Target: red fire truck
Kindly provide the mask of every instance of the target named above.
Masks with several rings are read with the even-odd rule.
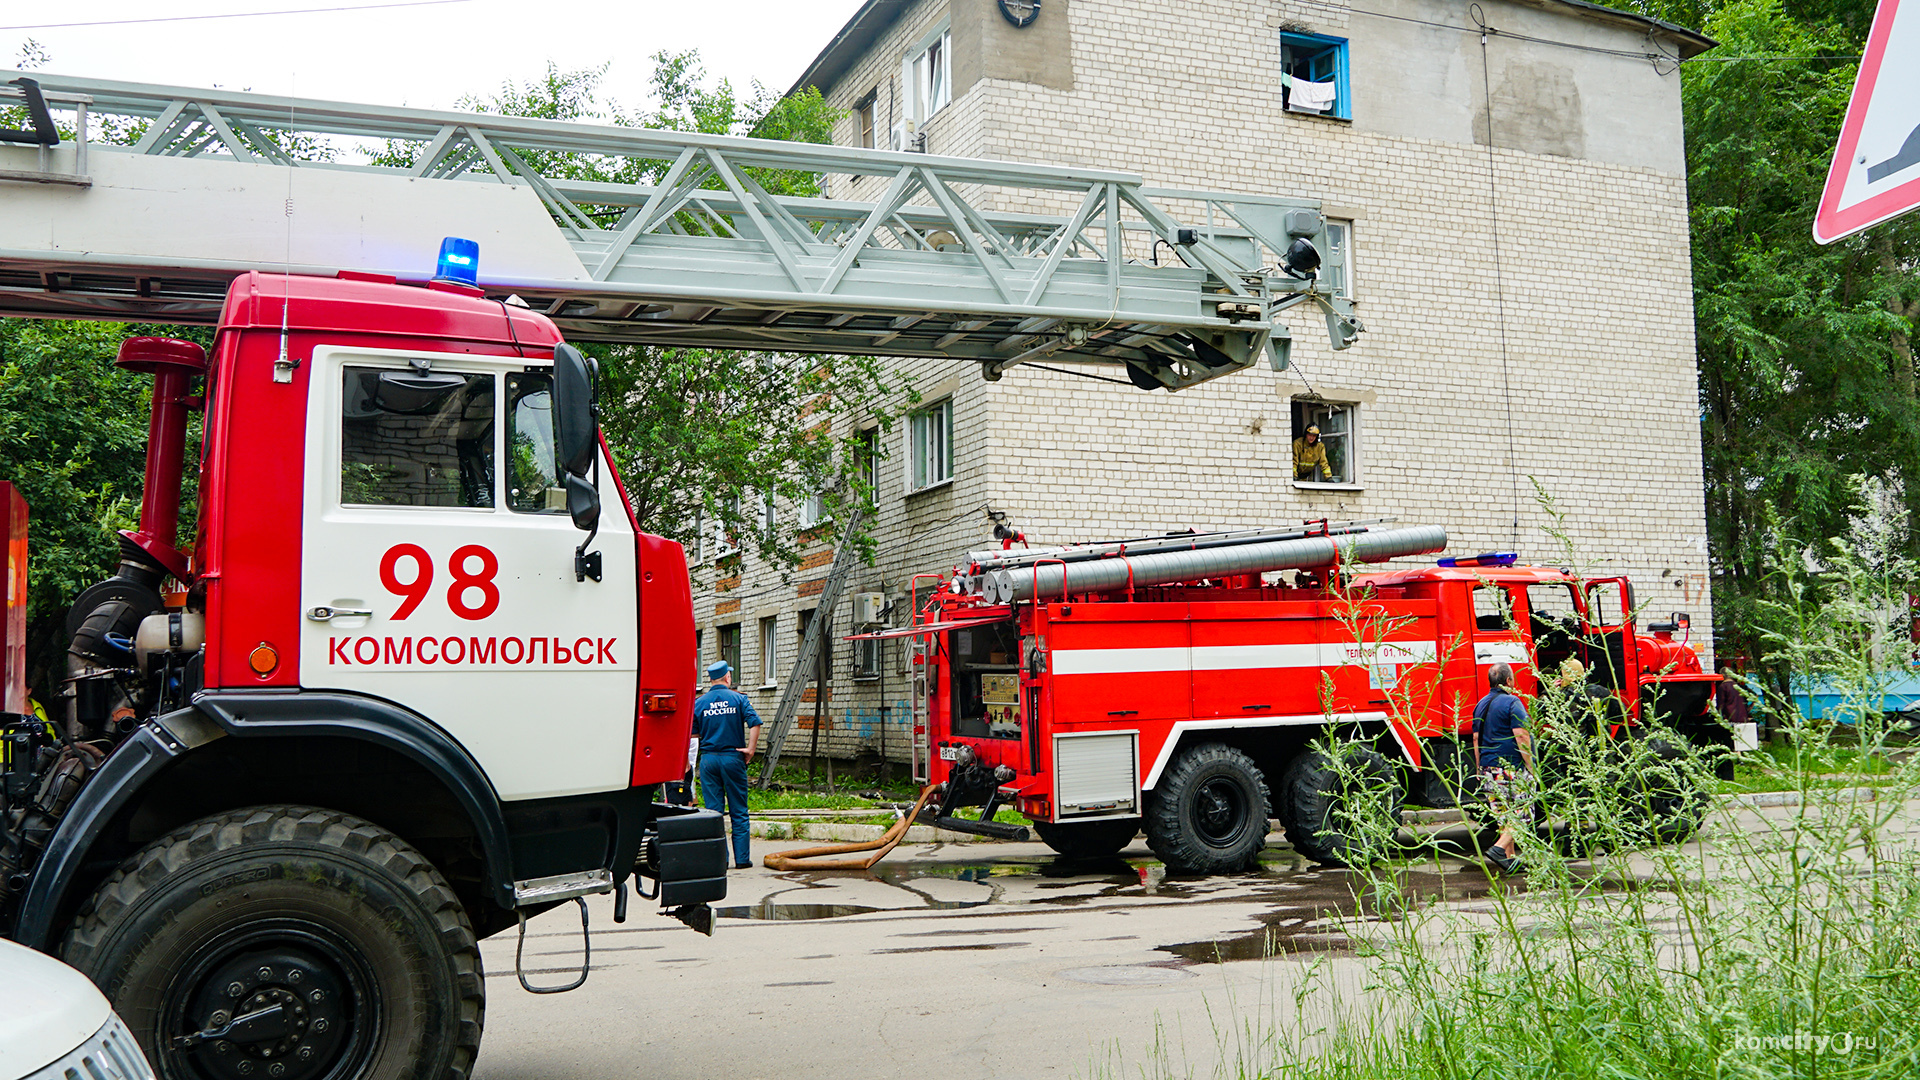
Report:
[[[124,534],[118,573],[79,595],[66,622],[67,664],[35,690],[50,716],[30,714],[22,651],[27,509],[3,484],[10,534],[0,835],[0,928],[20,943],[59,954],[104,988],[165,1078],[253,1080],[467,1075],[477,1051],[485,1005],[478,940],[563,902],[610,891],[623,920],[629,877],[646,877],[663,911],[710,931],[710,902],[724,897],[726,848],[718,815],[654,802],[656,788],[685,771],[695,663],[689,581],[682,548],[638,529],[597,427],[593,367],[544,317],[448,279],[420,288],[348,272],[335,279],[248,273],[231,284],[211,357],[191,342],[139,337],[123,343],[117,363],[155,378],[140,527]],[[204,411],[191,540],[178,536],[190,413]]]
[[[1423,569],[1357,574],[1354,565],[1435,553],[1447,545],[1442,529],[1316,524],[1305,529],[1189,534],[1046,550],[975,552],[931,600],[915,597],[916,623],[890,634],[923,638],[932,780],[942,785],[940,825],[997,834],[1010,828],[990,821],[999,805],[1015,806],[1054,850],[1076,856],[1112,855],[1143,829],[1153,850],[1171,865],[1201,872],[1238,871],[1257,857],[1275,814],[1296,850],[1321,862],[1341,864],[1349,853],[1335,810],[1356,776],[1394,780],[1414,805],[1451,806],[1463,763],[1462,737],[1493,663],[1510,663],[1522,695],[1538,692],[1538,671],[1556,671],[1569,656],[1583,662],[1610,733],[1629,736],[1654,720],[1703,745],[1731,742],[1706,710],[1716,676],[1703,673],[1695,651],[1673,638],[1686,616],[1635,633],[1633,589],[1626,578],[1585,579],[1559,569],[1518,566],[1510,554],[1445,560]],[[1333,735],[1356,758],[1343,773],[1329,758],[1322,735]],[[1679,796],[1648,811],[1683,818],[1698,799]],[[955,814],[969,805],[983,807],[978,822]],[[1290,583],[1266,576],[1283,569],[1300,572]]]

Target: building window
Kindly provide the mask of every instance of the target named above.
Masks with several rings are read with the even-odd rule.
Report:
[[[815,656],[814,669],[806,672],[792,671],[790,676],[801,680],[801,686],[817,682],[817,676],[831,664],[833,645],[831,638],[831,621],[823,626],[823,634]],[[796,632],[795,664],[797,669],[800,653],[808,630],[816,614],[817,608],[799,611]]]
[[[759,620],[759,653],[762,686],[770,687],[776,684],[777,617],[766,617]]]
[[[866,428],[856,434],[853,450],[857,477],[866,488],[865,497],[870,500],[878,496],[880,447],[877,428]]]
[[[1282,31],[1281,38],[1282,95],[1286,111],[1351,119],[1347,39]]]
[[[738,623],[717,627],[717,642],[718,652],[717,659],[726,661],[733,670],[736,684],[740,681],[741,649],[741,627]]]
[[[911,137],[931,118],[950,103],[951,71],[951,37],[949,29],[942,28],[904,58],[901,76],[903,91],[904,119],[908,123],[904,135]]]
[[[909,491],[918,491],[952,480],[951,444],[952,440],[952,400],[947,399],[911,414],[909,427],[910,459]]]
[[[1352,222],[1328,219],[1325,224],[1326,246],[1319,275],[1319,284],[1334,295],[1347,298],[1352,298]]]
[[[853,664],[852,677],[859,680],[876,679],[880,676],[881,652],[881,641],[873,638],[864,638],[853,642]]]
[[[706,664],[704,660],[704,629],[696,629],[696,646],[695,650],[696,672],[696,683],[704,681]]]
[[[1309,398],[1295,398],[1292,402],[1294,485],[1302,487],[1325,485],[1357,485],[1359,481],[1358,456],[1358,406],[1352,403],[1332,402]]]
[[[870,92],[854,109],[854,120],[856,128],[856,145],[863,148],[876,148],[877,90]]]
[[[738,537],[734,524],[741,514],[742,500],[738,494],[721,500],[721,512],[713,519],[711,537],[712,543],[711,556],[716,559],[725,557],[738,551]]]
[[[800,503],[798,525],[801,530],[809,529],[830,520],[831,515],[828,511],[824,494],[816,492],[805,497]]]

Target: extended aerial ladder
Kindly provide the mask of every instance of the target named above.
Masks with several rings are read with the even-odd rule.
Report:
[[[330,276],[346,271],[425,281],[434,268],[423,256],[448,235],[477,240],[485,254],[480,284],[498,300],[514,296],[550,315],[572,340],[802,352],[951,357],[977,361],[989,380],[1027,362],[1121,365],[1141,388],[1178,390],[1260,362],[1285,369],[1292,336],[1278,314],[1305,305],[1324,316],[1334,349],[1347,347],[1360,329],[1350,303],[1318,288],[1314,275],[1326,228],[1315,200],[1154,188],[1127,173],[68,77],[0,71],[0,105],[27,104],[30,127],[0,135],[0,315],[211,324],[234,275],[261,269]],[[829,176],[832,189],[870,192],[871,200],[775,196],[756,178],[778,171]]]

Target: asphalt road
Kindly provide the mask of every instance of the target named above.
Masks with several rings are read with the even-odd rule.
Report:
[[[762,868],[734,872],[714,937],[703,937],[635,902],[628,923],[615,927],[605,898],[593,903],[594,970],[585,988],[563,995],[531,996],[515,984],[513,931],[483,943],[489,994],[487,1024],[475,1080],[561,1080],[637,1076],[666,1080],[936,1077],[1136,1076],[1143,1061],[1163,1056],[1177,1074],[1213,1075],[1215,1063],[1260,1055],[1257,1041],[1270,1024],[1292,1022],[1292,989],[1317,958],[1320,976],[1362,993],[1351,942],[1330,919],[1356,908],[1346,874],[1303,862],[1283,847],[1257,873],[1171,882],[1139,839],[1122,856],[1093,865],[1066,863],[1039,844],[970,844],[898,849],[872,872],[775,873]],[[532,921],[525,945],[530,979],[547,984],[569,981],[581,956],[577,909],[570,905]],[[1484,895],[1490,886],[1483,871],[1443,860],[1411,869],[1422,889],[1452,900]],[[755,858],[805,844],[756,841]]]

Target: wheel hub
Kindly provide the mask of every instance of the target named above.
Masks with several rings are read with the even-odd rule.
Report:
[[[1215,779],[1204,783],[1196,794],[1195,809],[1195,821],[1199,832],[1210,842],[1219,843],[1232,839],[1244,822],[1243,801],[1237,788],[1227,779]]]
[[[348,1039],[347,1001],[340,972],[320,957],[300,948],[267,947],[240,951],[209,970],[192,996],[184,1021],[198,1032],[188,1053],[200,1072],[214,1080],[316,1080],[334,1065]]]

